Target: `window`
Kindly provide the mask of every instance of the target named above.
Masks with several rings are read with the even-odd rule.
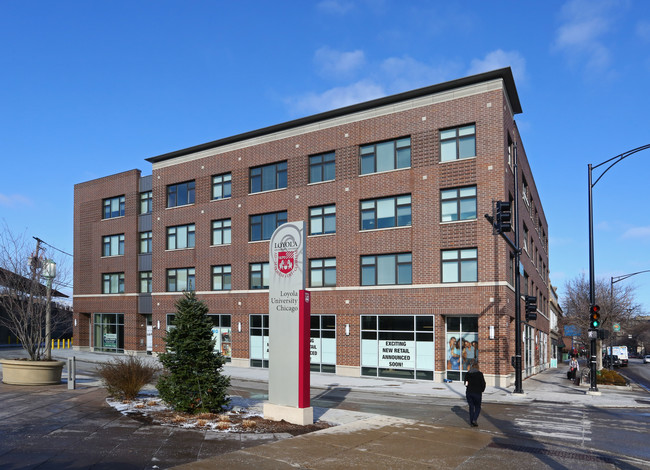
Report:
[[[195,224],[190,224],[188,225],[184,225],[171,227],[167,227],[167,249],[170,250],[194,248],[195,244]]]
[[[530,208],[530,193],[528,184],[525,178],[523,176],[522,178],[522,198],[528,208]]]
[[[140,232],[139,237],[140,235],[139,253],[142,254],[152,253],[152,231],[147,231],[145,232]]]
[[[442,162],[472,157],[476,157],[476,145],[475,124],[440,131],[441,159]]]
[[[119,235],[104,236],[103,241],[102,256],[106,257],[109,256],[113,256],[124,255],[124,234],[117,234]]]
[[[476,219],[477,215],[476,186],[441,190],[441,222],[445,222]]]
[[[310,260],[310,287],[332,287],[336,286],[336,258],[325,258],[323,259],[314,259]]]
[[[139,273],[139,280],[140,284],[139,293],[152,293],[152,271],[144,271]]]
[[[442,265],[442,283],[465,282],[476,282],[478,277],[477,274],[478,270],[477,251],[476,247],[471,249],[445,250],[441,251]]]
[[[111,273],[107,274],[103,274],[103,281],[102,294],[109,294],[124,293],[124,273]]]
[[[251,263],[249,266],[249,281],[250,289],[269,289],[269,265],[268,261],[263,263]]]
[[[374,285],[412,284],[412,257],[411,253],[403,253],[401,254],[377,255],[361,256],[361,285],[365,286]]]
[[[333,180],[335,179],[335,152],[332,152],[324,154],[311,156],[309,158],[309,183],[314,183]]]
[[[361,175],[393,170],[403,168],[407,168],[411,166],[411,142],[409,137],[401,139],[363,146],[360,149],[360,173]]]
[[[411,195],[400,196],[361,201],[360,207],[361,221],[361,230],[368,230],[411,225]]]
[[[314,207],[309,210],[310,235],[315,235],[335,233],[336,229],[336,208],[334,204],[331,205]]]
[[[269,240],[276,228],[287,222],[287,212],[285,211],[265,214],[253,215],[249,217],[250,223],[250,227],[249,240],[252,241]]]
[[[523,229],[523,250],[527,253],[529,253],[529,233],[528,229],[524,224]]]
[[[195,288],[195,268],[181,268],[177,269],[167,269],[167,292],[174,292],[193,291]]]
[[[225,245],[231,243],[231,219],[223,219],[219,220],[212,221],[212,245]]]
[[[149,191],[140,193],[140,209],[139,214],[147,214],[152,212],[152,191]]]
[[[189,181],[167,186],[167,208],[192,204],[195,202],[195,181]]]
[[[287,161],[280,162],[250,169],[250,193],[255,193],[283,188],[287,188]]]
[[[113,218],[120,217],[125,215],[125,196],[120,196],[116,197],[110,198],[103,200],[103,219]]]
[[[212,199],[214,200],[227,198],[231,197],[231,173],[224,173],[226,174],[217,175],[212,177]]]
[[[216,291],[221,290],[228,290],[232,289],[231,282],[231,265],[222,265],[220,266],[212,266],[212,290]]]

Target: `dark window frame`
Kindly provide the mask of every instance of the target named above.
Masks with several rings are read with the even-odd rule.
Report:
[[[125,272],[115,272],[111,273],[102,273],[102,294],[121,294],[125,292]],[[114,288],[117,287],[117,291],[113,292]],[[114,284],[115,281],[117,283],[116,287]],[[108,281],[108,289],[106,288]],[[117,276],[117,278],[114,277]]]
[[[401,195],[361,200],[359,204],[359,223],[360,231],[364,231],[375,230],[398,227],[405,227],[412,226],[412,194],[403,194]],[[378,227],[379,223],[377,207],[380,201],[387,201],[392,199],[394,207],[394,216],[393,225]],[[399,224],[400,215],[399,214],[399,208],[410,208],[409,220],[409,224]],[[364,228],[364,214],[373,214],[372,223],[373,227]],[[409,197],[409,203],[398,203],[398,199],[408,197]],[[372,207],[368,207],[364,208],[364,205],[367,205],[372,203]]]
[[[288,218],[287,211],[270,212],[269,213],[249,215],[249,242],[264,241],[270,240],[273,232],[281,225],[287,222]],[[268,226],[271,216],[275,216],[272,224],[273,228],[268,234],[268,238],[265,238],[265,231],[270,230]],[[259,238],[257,238],[257,233],[259,230]],[[282,214],[284,218],[281,217]]]
[[[211,200],[216,200],[227,199],[232,197],[232,173],[228,172],[212,176],[212,187]],[[220,188],[221,192],[221,196],[215,196],[215,189]]]
[[[269,164],[249,168],[249,193],[253,194],[281,189],[287,188],[288,184],[288,180],[287,161],[285,160],[280,162],[276,162]],[[265,188],[265,180],[268,184],[266,177],[271,178],[271,173],[267,174],[265,173],[266,171],[273,172],[274,180],[273,187],[269,187]]]
[[[309,260],[309,269],[310,267],[309,281],[310,287],[336,287],[336,257],[331,257],[329,258],[314,258]],[[314,285],[312,281],[313,280],[312,275],[315,271],[321,273],[320,275],[322,283],[319,285]],[[330,283],[326,282],[327,277],[326,274],[329,273],[334,272],[334,283]],[[326,265],[326,262],[334,260],[334,265]],[[314,264],[320,262],[322,266],[314,266]]]
[[[166,196],[167,208],[179,207],[195,204],[195,181],[193,180],[182,182],[168,185],[166,189]]]
[[[468,248],[448,249],[441,250],[440,258],[441,280],[442,283],[465,283],[478,282],[478,247],[466,247]],[[475,279],[469,280],[464,280],[462,274],[462,262],[474,261],[476,265]],[[445,280],[444,273],[444,269],[445,265],[449,265],[453,263],[456,263],[457,280]],[[473,258],[463,258],[460,252],[472,250],[476,253]],[[444,258],[444,253],[451,253],[456,251],[456,258]]]
[[[172,251],[175,250],[191,249],[195,248],[196,240],[196,228],[194,223],[186,224],[171,226],[166,227],[166,250]],[[179,238],[178,229],[187,227],[186,234],[185,241],[185,246],[179,246]],[[174,247],[170,246],[170,237],[173,237],[174,243]],[[173,230],[176,233],[169,233]],[[190,241],[192,242],[190,246]]]
[[[478,204],[477,195],[478,193],[476,185],[470,185],[468,186],[456,187],[441,189],[440,192],[440,222],[454,222],[468,220],[477,220]],[[442,210],[443,202],[449,202],[451,201],[456,201],[456,206],[455,219],[449,220],[443,220],[443,214]],[[461,202],[470,200],[474,200],[475,211],[473,217],[469,217],[461,218],[462,213],[461,210]],[[461,196],[461,190],[470,189],[474,189],[474,196]],[[443,192],[456,191],[456,195],[453,197],[443,199]]]
[[[139,233],[139,239],[138,250],[139,254],[148,254],[152,253],[152,231],[144,231]],[[146,246],[143,251],[143,242]]]
[[[213,246],[230,245],[232,241],[232,218],[221,219],[213,220],[211,224],[211,245]],[[221,243],[216,243],[216,234],[220,234],[221,239]],[[228,242],[225,242],[225,234],[228,234]]]
[[[440,162],[447,162],[465,159],[468,158],[473,158],[477,156],[477,140],[476,123],[471,123],[443,129],[439,131],[440,144],[439,148],[440,152]],[[455,145],[455,158],[443,160],[443,145],[454,141]],[[468,140],[471,135],[473,138],[473,155],[461,155],[461,142]],[[473,133],[461,135],[461,131],[470,127],[473,127]],[[455,135],[452,137],[443,137],[444,134],[455,130]]]
[[[211,291],[223,291],[232,290],[232,265],[213,265],[211,268]],[[215,279],[221,278],[221,288],[219,289],[215,288]]]
[[[269,278],[264,279],[264,266],[267,266],[268,275],[270,276],[270,262],[258,262],[256,263],[249,263],[249,289],[254,290],[269,289]],[[259,273],[260,284],[253,284],[253,275]],[[259,269],[254,269],[254,267],[258,267],[259,265]],[[264,283],[265,279],[267,282],[265,285]]]
[[[102,200],[103,215],[102,220],[107,219],[121,217],[125,216],[125,195],[108,198]],[[113,202],[117,201],[118,206],[117,211],[112,211]]]
[[[335,181],[336,165],[336,160],[335,151],[309,156],[309,183],[317,183],[331,181]],[[332,173],[332,177],[327,179],[325,175],[331,173]],[[317,173],[321,176],[318,178],[314,178],[314,173]]]
[[[373,255],[361,255],[360,260],[360,286],[373,286],[396,285],[413,285],[413,257],[411,252],[402,252],[400,253],[379,254]],[[395,267],[394,277],[395,283],[387,284],[384,283],[380,284],[378,282],[379,278],[378,265],[378,258],[388,258],[393,256],[394,260],[394,269]],[[364,283],[363,267],[374,266],[374,278],[372,283]],[[400,282],[400,266],[406,266],[410,266],[410,282]],[[399,260],[399,257],[407,255],[411,258],[408,262]],[[371,258],[375,261],[372,263],[364,263],[364,259],[370,260]]]
[[[153,195],[152,191],[146,191],[140,193],[140,198],[139,215],[148,214],[152,212]]]
[[[323,235],[336,233],[336,204],[326,204],[328,205],[315,206],[309,207],[309,235]],[[313,232],[313,220],[320,221],[322,229],[320,232]],[[326,222],[332,220],[333,218],[334,224],[334,229],[329,231],[326,230]],[[320,209],[320,214],[313,215],[311,211],[316,211]],[[326,213],[325,211],[330,208],[334,208],[333,212]]]
[[[411,168],[412,164],[411,145],[412,147],[411,136],[399,137],[401,138],[392,139],[374,143],[359,146],[359,175],[366,175],[408,168]],[[392,155],[392,167],[387,169],[378,170],[377,148],[389,144],[393,144]],[[400,165],[400,150],[408,149],[408,165]],[[370,166],[372,167],[372,171],[365,171],[364,166],[368,170]],[[408,140],[408,145],[403,144]],[[371,165],[368,162],[372,163]]]
[[[166,292],[177,292],[194,291],[196,287],[195,272],[196,272],[194,267],[188,267],[184,268],[168,268],[166,274]],[[178,289],[178,271],[185,271],[185,277],[186,281],[185,288],[181,289]],[[174,290],[170,289],[170,279],[174,278],[174,284],[175,288]]]
[[[152,271],[139,271],[139,293],[152,293]],[[146,287],[143,290],[143,281]]]
[[[125,234],[114,234],[112,235],[107,235],[102,237],[102,257],[123,256],[125,248]],[[117,237],[117,253],[112,253],[112,248],[113,246],[112,239]]]

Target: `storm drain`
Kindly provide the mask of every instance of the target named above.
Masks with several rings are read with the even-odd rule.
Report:
[[[566,458],[583,461],[597,462],[601,462],[613,464],[617,461],[610,457],[599,455],[581,453],[569,452],[565,451],[523,446],[499,443],[491,443],[486,447],[493,448],[543,455],[554,457]]]

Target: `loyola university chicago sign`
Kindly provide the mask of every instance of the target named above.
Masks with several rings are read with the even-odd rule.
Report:
[[[269,403],[264,405],[264,416],[269,419],[284,420],[302,425],[313,423],[313,410],[310,406],[309,394],[310,382],[310,297],[305,288],[306,275],[305,270],[305,221],[286,223],[277,228],[270,239],[269,256],[271,267],[269,274]]]

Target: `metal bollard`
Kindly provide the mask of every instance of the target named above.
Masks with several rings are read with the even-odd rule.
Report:
[[[68,389],[71,390],[76,389],[76,359],[73,355],[72,357],[68,358]]]

